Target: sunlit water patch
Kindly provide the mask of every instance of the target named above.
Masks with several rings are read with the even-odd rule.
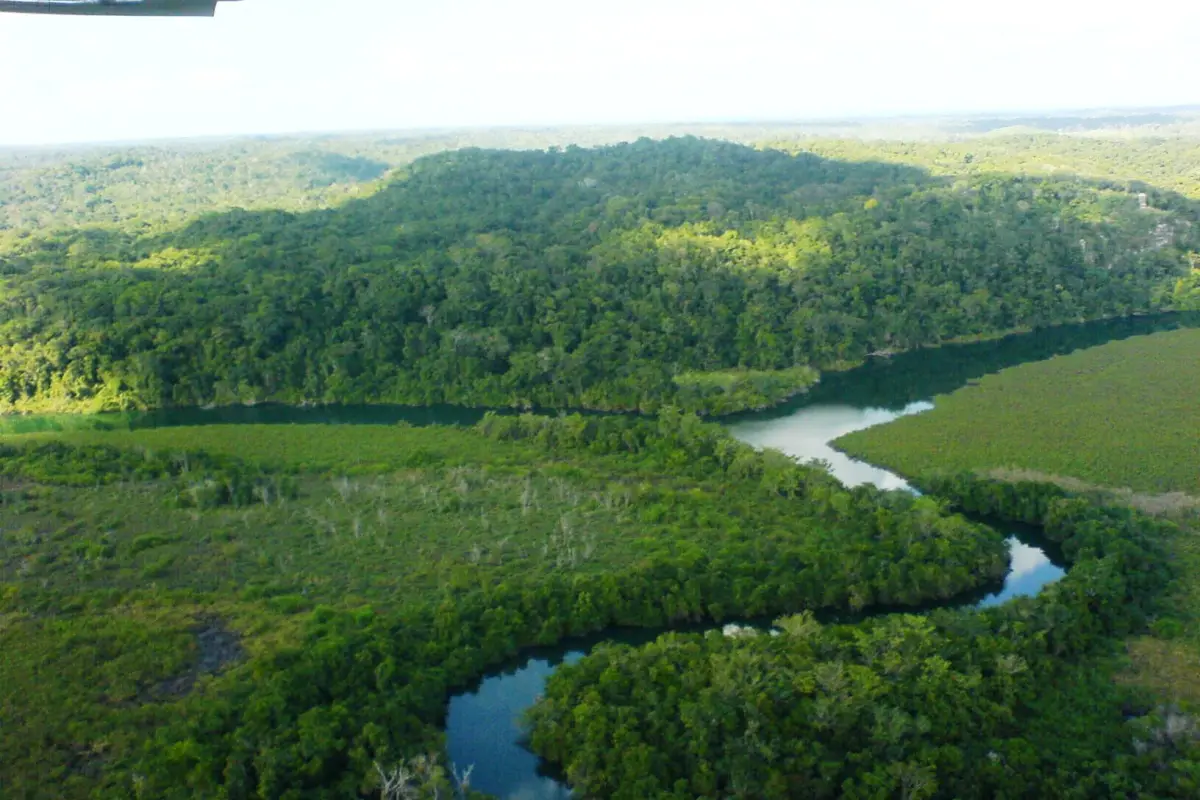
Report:
[[[741,421],[728,426],[730,433],[737,438],[756,447],[772,447],[802,462],[821,461],[828,465],[830,472],[848,487],[870,484],[886,490],[911,488],[903,478],[889,471],[849,457],[833,448],[830,443],[841,436],[895,420],[900,417],[932,410],[933,404],[927,401],[910,402],[899,411],[876,408],[857,408],[849,405],[823,404],[804,407],[789,416],[770,419]]]

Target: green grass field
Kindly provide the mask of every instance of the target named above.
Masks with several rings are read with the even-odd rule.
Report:
[[[935,410],[841,438],[836,445],[852,455],[915,477],[930,470],[1019,468],[1142,493],[1186,492],[1200,494],[1200,330],[1183,330],[1138,337],[1002,371],[950,395],[937,398]]]

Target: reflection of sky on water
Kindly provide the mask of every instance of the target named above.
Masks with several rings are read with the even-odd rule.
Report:
[[[1014,579],[1020,579],[1042,568],[1049,563],[1049,559],[1041,550],[1029,546],[1013,538],[1010,542],[1012,555],[1009,578]]]
[[[993,606],[1015,597],[1036,595],[1042,587],[1059,579],[1066,573],[1063,569],[1053,564],[1043,551],[1025,544],[1014,537],[1008,540],[1011,554],[1010,571],[1005,580],[1004,587],[1001,591],[988,596],[980,602],[979,607]]]
[[[454,696],[450,701],[447,722],[449,759],[461,770],[473,764],[471,783],[473,788],[494,794],[503,800],[559,800],[573,796],[567,788],[552,779],[537,774],[539,759],[519,744],[521,733],[520,716],[544,690],[546,679],[558,667],[543,659],[532,658],[519,669],[485,679],[476,692]],[[565,663],[575,663],[585,654],[574,650],[565,656]]]
[[[846,485],[851,487],[867,483],[873,484],[882,489],[909,489],[908,483],[893,473],[851,458],[833,449],[829,443],[846,434],[889,422],[899,417],[924,412],[933,408],[932,402],[913,402],[900,411],[872,408],[863,409],[847,405],[825,404],[806,407],[787,417],[768,420],[739,422],[729,426],[731,435],[756,447],[773,447],[801,461],[816,459],[827,461],[831,466],[831,473]]]

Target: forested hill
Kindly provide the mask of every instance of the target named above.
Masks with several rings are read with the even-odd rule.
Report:
[[[92,228],[24,237],[0,253],[0,409],[99,409],[262,400],[526,405],[653,409],[665,403],[718,413],[778,401],[811,380],[809,369],[860,359],[871,351],[911,347],[998,330],[1167,308],[1189,291],[1189,254],[1198,248],[1192,200],[1154,191],[1144,209],[1134,193],[1077,180],[983,174],[956,179],[893,163],[847,162],[685,137],[588,149],[533,151],[460,150],[419,158],[375,194],[314,212],[236,211],[199,218],[175,231],[138,234],[132,227]]]

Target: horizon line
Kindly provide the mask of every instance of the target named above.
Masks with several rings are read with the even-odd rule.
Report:
[[[1196,113],[1200,121],[1200,102],[1163,105],[1098,106],[1065,108],[979,110],[934,112],[869,113],[787,118],[733,118],[704,120],[535,123],[482,124],[313,129],[299,129],[271,132],[248,132],[158,136],[130,139],[64,140],[41,143],[0,144],[0,152],[60,149],[144,146],[153,144],[214,142],[259,139],[293,139],[317,137],[343,138],[385,134],[408,134],[414,137],[490,131],[539,132],[582,130],[607,130],[648,128],[747,127],[861,126],[881,123],[906,124],[987,119],[1051,118],[1059,116],[1084,120],[1104,116],[1131,116],[1148,113]]]

